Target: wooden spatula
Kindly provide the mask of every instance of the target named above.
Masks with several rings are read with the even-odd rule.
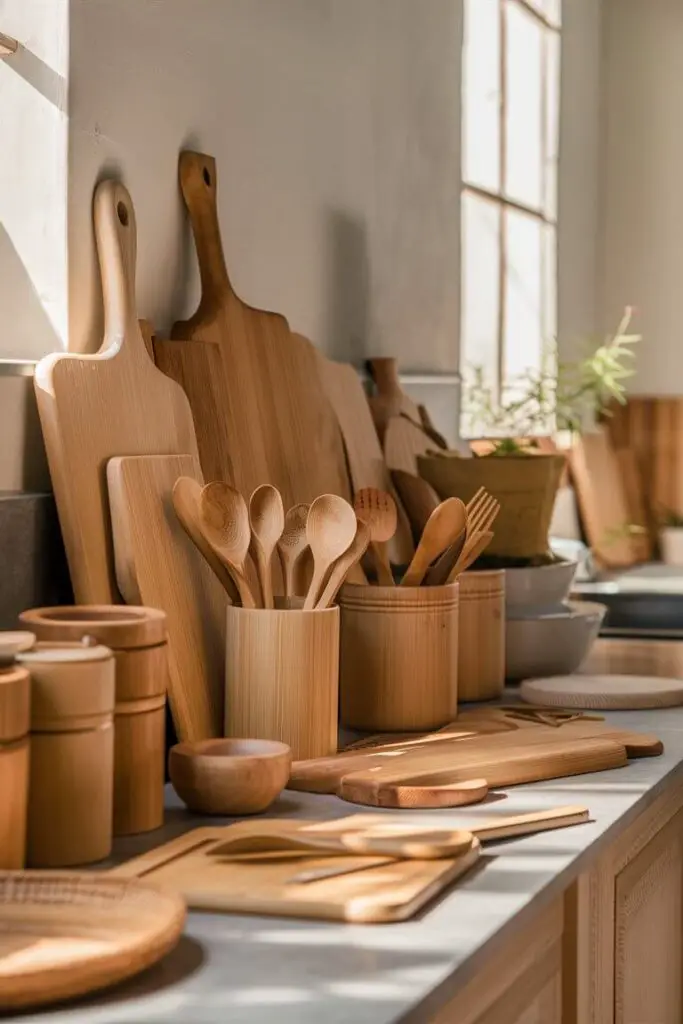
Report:
[[[397,524],[397,509],[393,498],[388,494],[375,488],[363,488],[354,495],[354,507],[357,517],[368,526],[370,538],[370,546],[374,559],[379,584],[383,586],[394,586],[394,581],[386,545],[395,533]]]
[[[401,586],[419,586],[432,562],[455,540],[466,525],[466,512],[464,504],[458,498],[449,498],[440,504],[431,515],[426,525],[412,561],[401,582]]]

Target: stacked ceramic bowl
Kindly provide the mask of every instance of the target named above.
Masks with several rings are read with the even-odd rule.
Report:
[[[606,610],[605,606],[595,603],[569,601],[568,596],[577,567],[575,561],[559,561],[548,566],[506,569],[506,679],[513,682],[529,678],[573,674],[584,660],[598,635]]]

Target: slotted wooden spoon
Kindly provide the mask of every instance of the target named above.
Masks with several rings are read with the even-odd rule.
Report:
[[[205,538],[228,570],[238,590],[243,607],[248,608],[256,608],[256,602],[246,577],[246,562],[251,539],[248,510],[242,495],[228,484],[217,481],[208,484],[202,489],[200,497],[200,525]]]
[[[397,511],[396,504],[390,495],[376,488],[363,488],[354,495],[354,507],[357,517],[368,525],[370,540],[370,545],[377,573],[378,583],[383,586],[393,586],[395,582],[393,576],[387,550],[387,542],[394,536],[397,525]]]
[[[299,593],[297,577],[298,571],[303,563],[309,547],[306,531],[306,526],[310,505],[306,503],[299,503],[288,510],[285,517],[284,529],[277,546],[283,574],[285,590],[285,596],[292,597]]]

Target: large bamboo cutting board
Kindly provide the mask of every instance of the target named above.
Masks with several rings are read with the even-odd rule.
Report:
[[[388,468],[385,462],[364,388],[357,372],[350,364],[321,359],[324,386],[341,430],[354,492],[364,488],[372,487],[391,494],[396,502],[398,517],[396,533],[388,544],[390,560],[397,565],[408,565],[412,557],[414,549],[408,517],[393,486]]]
[[[147,353],[136,317],[135,296],[136,223],[132,201],[125,187],[109,180],[97,186],[94,203],[95,230],[103,284],[105,325],[103,344],[96,355],[52,354],[36,366],[35,385],[39,412],[76,601],[100,604],[120,602],[115,582],[105,472],[107,459],[120,454],[185,454],[194,459],[194,470],[199,471],[198,453],[190,406],[182,389],[156,368]]]
[[[223,723],[224,645],[227,595],[206,562],[184,531],[175,514],[172,503],[172,487],[179,476],[192,476],[195,464],[192,456],[169,456],[122,457],[109,460],[107,472],[118,580],[121,591],[128,602],[161,608],[166,614],[169,650],[169,702],[179,739],[190,741],[221,736]]]
[[[412,916],[431,899],[474,865],[481,851],[477,840],[469,852],[455,859],[396,861],[387,865],[384,857],[344,856],[344,866],[366,869],[340,877],[304,884],[294,884],[289,880],[303,871],[330,867],[329,857],[295,854],[258,857],[214,854],[231,836],[247,836],[251,828],[261,829],[270,822],[261,820],[254,826],[246,822],[223,828],[200,828],[124,864],[110,873],[119,877],[143,879],[164,890],[181,894],[191,908],[217,911],[345,921],[359,923],[386,923],[404,920]],[[314,822],[277,820],[279,830],[298,831]]]
[[[180,157],[180,183],[194,233],[202,285],[201,301],[194,317],[173,327],[173,341],[154,340],[157,365],[185,387],[193,411],[204,475],[208,479],[227,479],[247,497],[258,486],[267,482],[279,488],[286,508],[298,502],[309,502],[324,492],[350,496],[340,430],[322,386],[319,355],[309,342],[292,334],[284,316],[251,308],[236,295],[227,272],[218,222],[215,159],[202,154],[185,152]]]

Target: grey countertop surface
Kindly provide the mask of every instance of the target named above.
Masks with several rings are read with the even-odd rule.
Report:
[[[468,821],[570,804],[587,804],[593,819],[589,824],[486,846],[479,865],[415,919],[402,924],[363,926],[298,920],[190,912],[181,944],[158,967],[102,996],[61,1010],[26,1014],[16,1020],[77,1024],[250,1024],[348,1024],[427,1021],[471,977],[496,947],[512,935],[520,922],[563,890],[602,842],[642,811],[683,767],[683,708],[664,711],[613,713],[608,718],[621,726],[657,733],[665,743],[665,755],[631,762],[626,768],[509,789],[505,800],[454,811],[404,812],[405,817],[457,827]],[[169,789],[167,821],[162,831],[116,843],[116,859],[122,860],[207,821],[186,814]],[[338,818],[355,812],[352,806],[331,797],[286,792],[271,812],[284,817]]]

